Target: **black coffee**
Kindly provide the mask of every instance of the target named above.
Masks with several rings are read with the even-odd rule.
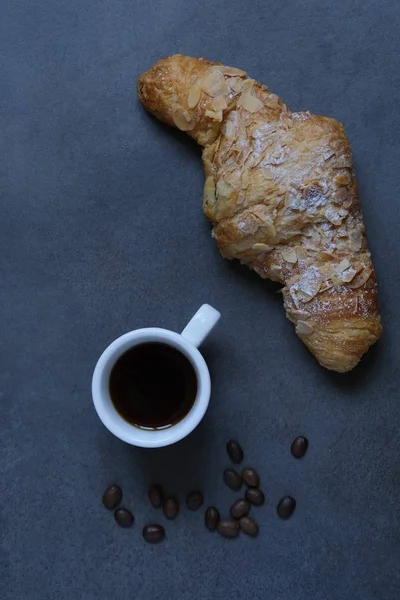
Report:
[[[170,427],[184,418],[192,408],[197,394],[197,378],[193,365],[180,351],[168,345],[160,343],[145,343],[134,347],[126,352],[118,359],[111,372],[109,383],[109,390],[111,399],[117,411],[127,422],[140,428],[149,429],[160,429]]]

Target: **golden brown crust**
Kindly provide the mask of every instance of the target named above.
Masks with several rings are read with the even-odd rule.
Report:
[[[255,270],[260,276],[280,282],[287,316],[296,325],[296,332],[320,363],[327,368],[342,372],[352,369],[368,349],[380,336],[382,328],[378,309],[377,286],[359,204],[357,185],[353,170],[350,146],[341,124],[332,119],[306,113],[292,113],[276,95],[247,76],[245,72],[205,60],[176,55],[160,61],[138,79],[138,92],[141,103],[159,119],[186,132],[204,147],[203,160],[206,176],[203,204],[204,212],[213,224],[213,233],[222,255],[230,259],[237,258]]]

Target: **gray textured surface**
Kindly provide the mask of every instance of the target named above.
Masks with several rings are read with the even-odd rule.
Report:
[[[399,121],[400,61],[398,47],[400,12],[397,0],[328,0],[228,2],[170,0],[58,1],[3,0],[0,5],[1,265],[2,307],[1,362],[0,567],[2,600],[188,599],[209,600],[397,600],[400,596],[399,337]],[[290,106],[336,117],[345,124],[353,147],[364,212],[379,281],[385,333],[381,342],[349,376],[335,376],[322,370],[294,336],[277,297],[257,277],[219,257],[200,209],[203,177],[198,148],[147,116],[136,101],[135,78],[158,58],[178,51],[213,58],[243,68],[280,95]],[[178,331],[204,300],[220,309],[224,318],[203,349],[213,375],[213,399],[207,417],[194,435],[176,447],[154,453],[132,449],[112,437],[99,422],[91,405],[90,380],[96,358],[114,337],[138,326],[161,325]],[[259,468],[268,498],[267,506],[256,511],[263,531],[257,540],[226,541],[203,530],[202,515],[184,513],[168,527],[168,540],[160,547],[146,547],[139,533],[144,521],[159,519],[143,498],[148,484],[153,478],[182,495],[194,486],[203,489],[208,500],[227,510],[231,497],[220,480],[226,461],[224,445],[229,436],[237,437],[246,449],[247,462]],[[105,484],[119,481],[137,518],[133,531],[120,530],[99,503]],[[273,508],[281,495],[291,492],[299,503],[293,520],[283,523],[276,518]],[[293,435],[307,434],[311,446],[304,461],[294,461],[287,450]]]

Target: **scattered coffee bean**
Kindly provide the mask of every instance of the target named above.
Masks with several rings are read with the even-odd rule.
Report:
[[[264,493],[258,488],[248,488],[246,491],[245,496],[246,500],[247,500],[252,504],[256,506],[260,506],[264,504],[265,498]]]
[[[164,497],[163,491],[161,486],[157,485],[151,485],[148,491],[148,497],[152,506],[156,508],[160,508],[162,506],[163,502],[163,495]]]
[[[223,474],[223,478],[226,485],[231,489],[235,491],[241,490],[240,489],[242,485],[242,479],[240,475],[233,469],[226,469]]]
[[[186,500],[187,506],[190,510],[195,511],[196,511],[203,505],[204,501],[203,494],[199,491],[193,491],[187,496]]]
[[[250,509],[250,504],[247,500],[243,499],[239,499],[231,506],[230,513],[231,517],[235,519],[240,519],[248,514]]]
[[[242,531],[247,534],[251,536],[255,537],[258,535],[259,529],[258,525],[251,517],[245,516],[240,519],[239,524]]]
[[[152,525],[147,525],[143,528],[142,533],[143,537],[147,543],[156,543],[160,542],[164,539],[165,535],[165,529],[161,525],[155,524],[150,524]]]
[[[215,531],[216,528],[220,519],[220,515],[218,509],[214,507],[208,507],[205,513],[205,526],[211,531]]]
[[[234,538],[238,536],[240,531],[239,525],[238,521],[230,519],[224,519],[219,521],[217,528],[218,532],[224,537],[229,538]]]
[[[258,487],[260,483],[260,479],[258,473],[252,468],[244,468],[241,473],[241,476],[246,485],[253,488],[257,488]]]
[[[165,500],[163,506],[163,512],[166,518],[170,519],[174,519],[178,515],[179,509],[179,505],[178,501],[174,498],[170,497]]]
[[[114,510],[122,500],[122,490],[118,485],[112,484],[106,490],[103,495],[102,501],[104,506],[109,510]]]
[[[295,499],[290,496],[285,496],[287,497],[282,498],[278,504],[277,508],[277,512],[280,518],[287,519],[291,517],[296,507],[296,503]]]
[[[226,448],[227,450],[228,455],[232,462],[237,463],[241,463],[243,460],[244,454],[243,456],[243,451],[239,443],[233,440],[230,440],[227,444]]]
[[[134,522],[134,518],[131,512],[128,510],[124,508],[120,508],[114,511],[114,517],[116,521],[121,527],[126,527],[124,528],[130,527],[132,526]]]
[[[293,441],[291,445],[291,451],[292,455],[296,458],[302,458],[305,454],[307,452],[308,446],[308,439],[303,436],[297,436]]]

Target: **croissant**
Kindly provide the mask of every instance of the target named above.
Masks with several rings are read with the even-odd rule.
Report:
[[[176,55],[159,61],[138,79],[138,95],[143,106],[160,120],[189,134],[203,149],[205,180],[203,208],[213,227],[212,233],[223,256],[229,259],[237,258],[260,275],[283,285],[282,294],[287,317],[294,323],[296,333],[322,366],[341,373],[351,370],[381,334],[382,329],[378,306],[376,281],[360,209],[350,147],[342,125],[333,119],[304,112],[293,112],[265,86],[248,77],[244,71],[206,60]]]

